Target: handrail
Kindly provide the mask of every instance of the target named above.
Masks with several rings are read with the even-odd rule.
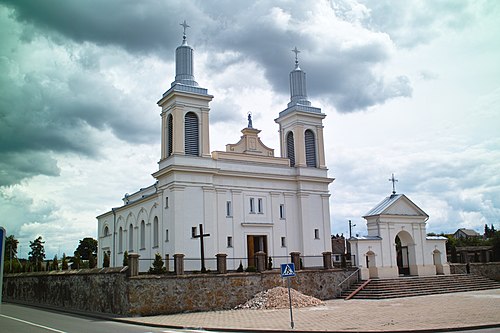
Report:
[[[341,282],[339,283],[337,287],[339,287],[345,282],[351,278],[354,274],[357,274],[360,269],[361,268],[357,268],[356,270]]]

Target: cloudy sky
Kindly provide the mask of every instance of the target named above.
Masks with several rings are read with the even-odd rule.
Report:
[[[353,220],[355,233],[364,234],[366,229],[361,216],[391,192],[390,175],[395,172],[398,193],[404,193],[430,215],[428,232],[453,232],[461,226],[482,231],[485,222],[500,227],[500,1],[394,1],[372,0],[306,1],[136,1],[132,0],[46,1],[0,0],[0,224],[20,240],[20,256],[27,255],[30,240],[43,235],[48,258],[72,253],[82,237],[98,235],[95,216],[121,204],[122,196],[154,183],[151,173],[157,170],[160,153],[160,109],[155,104],[174,79],[174,53],[182,38],[181,21],[188,20],[188,42],[195,48],[195,75],[198,83],[216,97],[211,104],[211,150],[225,150],[225,144],[237,142],[249,111],[253,114],[253,126],[261,130],[262,141],[279,153],[278,127],[274,120],[289,101],[288,74],[293,68],[294,55],[290,50],[297,45],[301,68],[306,71],[309,100],[327,115],[324,122],[327,162],[330,176],[336,178],[330,188],[332,233],[347,233],[347,220]]]

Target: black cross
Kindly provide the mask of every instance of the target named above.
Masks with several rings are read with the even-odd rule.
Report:
[[[201,272],[206,272],[205,262],[204,247],[204,237],[207,237],[211,235],[209,234],[204,234],[203,231],[203,225],[201,224],[199,224],[200,234],[198,235],[192,235],[193,238],[200,238],[200,242],[201,260]]]
[[[393,195],[396,194],[395,187],[395,182],[398,182],[397,178],[396,180],[393,173],[391,179],[388,180],[391,181],[393,184],[393,189],[392,193]]]

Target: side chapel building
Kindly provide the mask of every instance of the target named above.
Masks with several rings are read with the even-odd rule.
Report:
[[[225,253],[230,258],[249,258],[243,261],[245,266],[254,266],[252,259],[257,250],[272,256],[282,256],[284,263],[291,252],[299,252],[304,256],[320,256],[323,251],[331,251],[330,236],[329,185],[334,179],[328,177],[325,159],[322,121],[325,117],[320,108],[312,107],[306,92],[306,73],[299,67],[296,48],[295,67],[290,74],[291,101],[275,120],[279,127],[281,157],[276,157],[273,150],[262,143],[259,137],[260,130],[254,128],[250,117],[238,143],[226,145],[226,151],[210,152],[209,135],[210,102],[213,97],[195,81],[193,73],[193,48],[187,44],[185,31],[188,26],[183,22],[184,32],[182,44],[176,50],[176,77],[157,104],[161,107],[161,154],[158,171],[154,172],[155,183],[123,198],[123,205],[98,216],[99,268],[103,265],[104,252],[110,256],[110,266],[122,266],[124,251],[137,253],[143,258],[154,258],[156,253],[173,255],[180,252],[188,258],[200,258],[200,241],[195,237],[200,231],[198,226],[202,224],[204,233],[211,235],[204,238],[206,259],[213,258],[219,253]],[[321,258],[306,258],[304,265],[321,265]],[[199,262],[185,261],[186,269],[199,269]],[[140,271],[148,270],[152,262],[140,261]],[[239,260],[228,260],[228,269],[235,269],[239,264]],[[215,260],[207,260],[207,268],[215,270]]]

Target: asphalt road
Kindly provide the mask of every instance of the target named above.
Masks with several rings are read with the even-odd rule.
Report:
[[[72,333],[113,332],[128,332],[132,333],[163,332],[167,333],[180,331],[163,328],[157,328],[145,326],[135,325],[76,315],[37,308],[7,303],[0,304],[0,333],[46,333],[50,332],[59,333]]]

